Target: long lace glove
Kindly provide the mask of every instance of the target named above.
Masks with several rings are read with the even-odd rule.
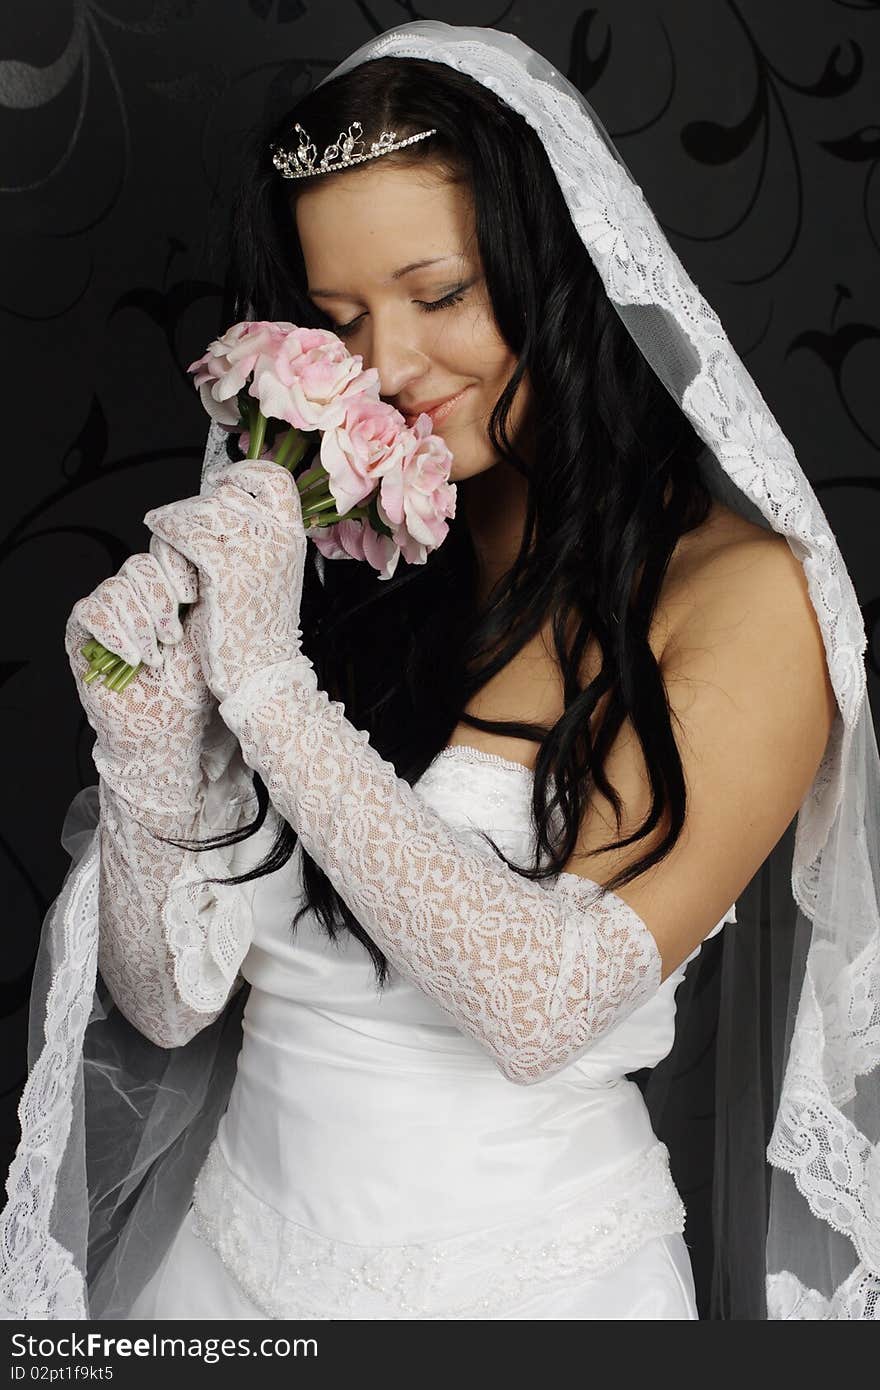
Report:
[[[196,854],[161,842],[156,834],[193,839],[226,832],[249,819],[245,807],[253,791],[235,741],[218,716],[214,698],[204,679],[187,618],[178,622],[178,603],[192,603],[198,596],[197,572],[180,554],[153,537],[149,553],[130,556],[119,571],[74,605],[66,626],[65,644],[78,696],[97,736],[92,755],[100,777],[100,923],[99,968],[119,1008],[141,1032],[164,1047],[184,1042],[219,1013],[234,988],[238,967],[249,945],[250,925],[233,888],[212,889],[205,878],[229,876],[229,850]],[[83,684],[87,663],[80,650],[90,635],[131,663],[145,663],[135,679],[122,693],[108,690],[101,680]]]
[[[569,873],[560,874],[549,888],[521,878],[505,865],[464,841],[395,771],[344,716],[344,707],[319,689],[311,663],[303,656],[258,672],[219,707],[222,718],[238,737],[245,762],[260,771],[274,805],[290,823],[359,921],[392,962],[490,1051],[506,1078],[527,1085],[572,1063],[605,1030],[628,1015],[661,984],[661,959],[654,939],[637,913],[613,893],[595,904],[596,883]]]
[[[258,460],[245,475],[208,498],[185,499],[147,515],[145,523],[183,554],[213,581],[202,589],[203,670],[212,689],[224,692],[219,712],[239,741],[245,762],[260,772],[273,802],[388,959],[488,1050],[511,1081],[531,1083],[566,1066],[659,987],[662,967],[657,943],[637,913],[613,893],[594,903],[597,884],[573,874],[560,874],[550,888],[525,880],[457,835],[368,743],[368,735],[346,720],[343,705],[318,688],[314,668],[298,647],[299,590],[289,588],[289,575],[301,574],[305,535],[293,485],[273,464]],[[236,579],[243,592],[268,598],[237,611],[227,598],[233,569],[248,569]],[[279,626],[297,638],[297,650],[285,659],[273,638]],[[254,622],[261,610],[271,611],[273,624],[261,633]],[[230,669],[240,676],[234,694],[227,693]],[[256,651],[270,654],[261,666],[252,657]],[[217,634],[222,634],[223,648],[217,668]]]
[[[223,468],[222,480],[210,491],[153,509],[144,516],[144,523],[159,539],[197,567],[200,601],[193,611],[194,639],[202,655],[205,675],[218,701],[233,693],[250,674],[300,652],[299,616],[307,545],[298,490],[289,470],[267,459],[239,461]]]

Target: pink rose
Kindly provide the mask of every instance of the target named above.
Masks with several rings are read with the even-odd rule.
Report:
[[[364,559],[385,579],[392,578],[402,553],[408,563],[422,563],[448,534],[447,520],[455,515],[456,487],[448,481],[453,457],[442,438],[432,433],[433,420],[423,413],[409,429],[402,414],[379,397],[379,375],[375,369],[363,370],[363,357],[351,354],[335,333],[285,322],[245,321],[231,326],[189,369],[208,413],[226,431],[237,431],[242,423],[237,397],[245,386],[265,419],[288,423],[297,432],[321,432],[320,469],[309,468],[307,499],[319,506],[331,497],[342,520],[329,526],[308,528],[315,545],[327,559]],[[343,515],[374,497],[379,517],[390,534],[375,530],[368,520]],[[264,446],[262,457],[272,461],[284,441],[281,434],[271,450]],[[238,440],[242,451],[248,453],[252,434],[245,429]]]
[[[310,529],[309,535],[322,555],[329,559],[353,558],[368,561],[379,573],[381,578],[389,579],[393,576],[401,551],[390,538],[380,535],[369,525],[357,520],[344,520],[324,528]]]
[[[235,398],[264,355],[271,359],[275,357],[287,333],[295,327],[291,322],[245,321],[233,325],[219,338],[212,341],[204,355],[189,365],[187,372],[195,372],[194,383],[199,390],[201,402],[211,418],[221,425],[234,428],[239,424],[239,408]],[[232,399],[235,405],[227,404]]]
[[[256,397],[265,416],[287,421],[295,428],[306,431],[332,429],[342,422],[349,402],[356,396],[371,394],[378,396],[378,374],[375,369],[363,372],[362,357],[350,354],[337,336],[325,330],[292,327],[275,346],[274,352],[261,357],[256,365],[251,393]]]
[[[375,490],[381,477],[401,467],[406,429],[404,416],[390,405],[367,396],[361,396],[348,402],[344,418],[336,428],[326,430],[321,440],[320,453],[321,462],[330,477],[330,487],[340,513],[344,513],[371,495]]]
[[[318,528],[309,527],[308,534],[321,554],[326,558],[331,560],[352,558],[363,560],[363,547],[360,538],[361,524],[356,521],[344,521],[324,527]]]
[[[384,536],[368,524],[363,527],[363,539],[364,557],[379,574],[380,578],[387,580],[393,576],[401,553],[400,549],[392,538]]]
[[[402,467],[383,475],[380,485],[379,512],[392,530],[394,540],[408,563],[424,563],[430,550],[437,549],[448,533],[447,519],[455,516],[457,492],[449,477],[453,457],[444,440],[431,432],[433,423],[430,416],[422,414],[405,433]]]

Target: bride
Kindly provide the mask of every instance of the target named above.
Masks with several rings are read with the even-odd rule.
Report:
[[[845,567],[816,500],[757,390],[680,266],[588,105],[541,58],[507,35],[430,23],[406,25],[365,46],[262,136],[238,197],[231,261],[238,307],[250,317],[329,327],[380,376],[382,395],[410,419],[427,410],[452,453],[458,508],[447,539],[424,566],[401,566],[391,581],[309,546],[292,477],[267,459],[230,463],[212,427],[201,494],[148,512],[151,546],[74,607],[65,637],[79,696],[96,734],[99,816],[89,847],[98,882],[97,991],[77,1061],[88,1091],[84,1120],[69,1119],[61,1171],[73,1172],[79,1122],[87,1152],[88,1268],[74,1242],[76,1184],[46,1223],[38,1296],[53,1317],[388,1319],[696,1319],[683,1204],[632,1072],[658,1064],[673,1044],[676,987],[708,936],[736,929],[736,902],[801,810],[799,870],[818,893],[838,861],[808,837],[860,731],[862,776],[876,764],[864,698],[863,633]],[[122,695],[81,680],[86,636],[145,666]],[[767,1315],[796,1317],[818,1292],[809,1266],[773,1275]],[[825,575],[836,581],[837,617],[815,606]],[[121,1143],[123,1110],[137,1096],[135,1138]],[[826,1229],[811,1203],[799,1227]],[[168,1214],[144,1230],[158,1195]]]

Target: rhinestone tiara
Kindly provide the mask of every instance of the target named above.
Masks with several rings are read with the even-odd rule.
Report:
[[[397,141],[395,131],[383,131],[378,140],[372,142],[368,150],[364,141],[362,124],[356,121],[338,135],[336,141],[326,147],[320,161],[316,160],[317,152],[307,133],[299,123],[294,124],[294,131],[300,137],[297,149],[287,149],[278,144],[271,144],[272,162],[285,179],[298,178],[332,172],[370,160],[420,141],[435,133],[435,127]]]

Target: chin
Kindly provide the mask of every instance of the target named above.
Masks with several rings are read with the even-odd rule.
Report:
[[[499,460],[492,456],[488,456],[476,459],[472,457],[468,458],[462,458],[454,454],[453,463],[450,471],[449,480],[454,483],[459,483],[486,473],[496,466]]]
[[[449,477],[449,481],[454,483],[461,482],[476,475],[487,471],[497,460],[487,448],[487,441],[464,437],[457,440],[451,430],[448,434],[438,428],[436,433],[444,439],[453,456]]]
[[[466,459],[463,459],[453,451],[453,460],[450,471],[449,477],[449,481],[453,483],[460,483],[473,476],[475,471],[481,471],[474,468],[472,463]]]

